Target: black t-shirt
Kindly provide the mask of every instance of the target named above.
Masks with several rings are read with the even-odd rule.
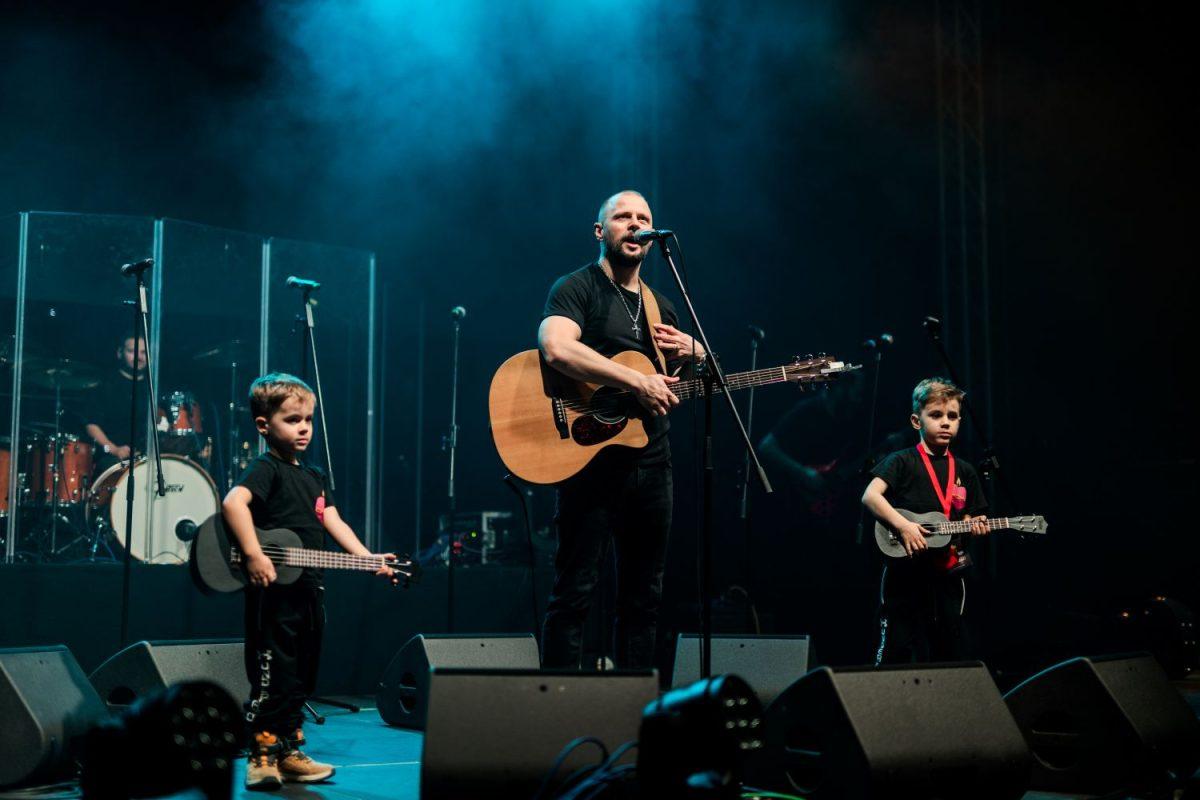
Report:
[[[870,473],[889,484],[884,496],[893,507],[919,514],[943,510],[922,459],[914,445],[889,455],[873,468]],[[953,503],[950,518],[957,520],[968,514],[974,516],[986,513],[988,505],[978,474],[971,464],[955,456],[955,486],[952,492],[963,495],[963,504]],[[949,464],[946,455],[930,455],[931,462],[943,491],[948,480]]]
[[[100,385],[89,391],[80,403],[82,416],[86,423],[98,425],[114,445],[127,446],[135,442],[135,449],[145,453],[145,432],[147,408],[146,389],[139,379],[137,400],[138,430],[134,438],[130,434],[131,391],[135,382],[118,370],[114,370]]]
[[[269,452],[255,458],[239,478],[236,484],[246,488],[252,495],[250,510],[256,527],[265,530],[280,528],[291,530],[299,536],[306,549],[323,550],[325,546],[325,530],[323,524],[323,516],[326,510],[334,507],[334,500],[323,471],[312,465],[287,463]],[[320,585],[321,570],[306,569],[303,582],[309,585]]]
[[[611,282],[598,263],[594,262],[557,279],[550,290],[542,317],[563,316],[576,322],[581,328],[581,342],[608,358],[628,350],[640,351],[658,366],[644,307],[638,314],[639,295]],[[638,452],[625,448],[609,448],[597,461],[612,463],[630,460],[630,452],[635,453],[631,461],[643,465],[669,462],[670,458],[668,437],[669,423],[667,417],[644,417],[649,443]],[[678,318],[673,304],[658,292],[650,288],[658,304],[662,323],[677,326]],[[640,338],[634,336],[633,315],[638,315],[637,326],[641,333]]]

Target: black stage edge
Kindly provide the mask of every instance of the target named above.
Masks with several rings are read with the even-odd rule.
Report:
[[[426,569],[420,583],[408,589],[395,588],[373,575],[329,572],[325,575],[327,622],[318,687],[318,694],[373,694],[379,677],[400,646],[414,634],[446,631],[446,569]],[[87,673],[119,649],[119,605],[121,597],[121,566],[117,563],[0,566],[0,647],[64,644],[69,648]],[[242,595],[205,596],[193,587],[186,567],[133,564],[129,621],[130,641],[242,637]],[[491,566],[456,568],[455,628],[470,633],[532,632],[528,568]],[[549,571],[537,575],[539,609],[543,609],[553,574]]]

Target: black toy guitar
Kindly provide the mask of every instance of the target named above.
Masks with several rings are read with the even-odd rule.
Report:
[[[918,514],[902,509],[896,509],[899,514],[909,520],[917,522],[931,533],[925,539],[930,550],[950,546],[954,554],[946,560],[946,569],[953,570],[967,565],[961,561],[962,555],[958,537],[969,532],[971,523],[966,521],[950,521],[940,512]],[[984,521],[989,531],[1010,530],[1030,534],[1046,534],[1048,525],[1042,516],[1030,516],[989,518]],[[882,522],[876,521],[875,536],[878,548],[885,555],[895,559],[908,556],[901,538]]]
[[[392,568],[406,587],[419,579],[420,567],[407,555],[392,561],[380,555],[364,556],[304,548],[298,535],[287,529],[256,530],[263,551],[276,567],[277,583],[285,585],[299,580],[304,568],[339,569],[374,572],[384,567]],[[200,528],[192,545],[190,565],[193,580],[199,589],[207,594],[237,591],[246,587],[248,579],[242,566],[244,560],[242,552],[224,524],[222,515],[218,513],[209,518]]]

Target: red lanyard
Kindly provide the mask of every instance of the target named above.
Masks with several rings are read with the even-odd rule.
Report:
[[[955,460],[948,448],[946,453],[948,460],[948,481],[944,493],[940,486],[933,466],[930,457],[922,446],[918,444],[917,449],[923,461],[939,502],[941,503],[945,515],[949,520],[951,512],[952,494],[955,483]]]

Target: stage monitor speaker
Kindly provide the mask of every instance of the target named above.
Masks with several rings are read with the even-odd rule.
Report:
[[[537,670],[540,666],[539,651],[534,637],[529,634],[451,635],[418,634],[403,645],[387,667],[377,688],[376,703],[379,714],[388,725],[424,731],[431,669],[438,668]]]
[[[27,785],[73,778],[76,743],[93,725],[107,717],[107,711],[72,654],[64,645],[45,648],[0,649],[0,787]]]
[[[810,638],[806,635],[786,636],[714,635],[712,639],[711,672],[713,676],[730,673],[738,675],[750,685],[764,706],[768,705],[788,686],[815,666],[815,658]],[[691,684],[700,679],[700,636],[696,634],[680,634],[677,639],[671,687],[677,688]]]
[[[424,738],[420,780],[422,800],[458,800],[465,797],[527,798],[533,796],[565,746],[577,737],[592,736],[602,741],[610,752],[637,738],[644,708],[658,696],[658,679],[654,671],[593,673],[520,671],[486,671],[434,668],[430,683],[427,725]],[[559,781],[576,769],[603,761],[600,749],[592,742],[577,747],[564,761],[556,774]],[[636,762],[632,752],[620,764]]]
[[[1189,778],[1200,764],[1200,722],[1178,690],[1172,686],[1160,665],[1148,654],[1071,659],[1044,670],[1010,690],[1005,698],[1033,753],[1034,761],[1031,788],[1053,792],[1103,794],[1164,784],[1172,773],[1181,779]]]
[[[1031,766],[1030,752],[999,691],[983,664],[973,662],[892,667],[820,668],[807,674],[782,692],[765,713],[765,747],[749,763],[747,784],[814,799],[921,798],[992,800],[1023,797]]]
[[[129,705],[136,699],[183,681],[208,680],[226,690],[240,703],[249,697],[250,687],[244,664],[244,644],[239,638],[173,641],[137,642],[116,653],[99,666],[89,677],[99,696],[111,707]]]

